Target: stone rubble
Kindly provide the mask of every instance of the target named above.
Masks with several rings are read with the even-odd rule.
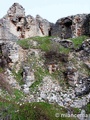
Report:
[[[53,79],[49,76],[48,76],[44,77],[44,78],[42,82],[38,87],[37,92],[34,93],[34,90],[32,95],[32,93],[30,93],[30,96],[33,96],[35,101],[41,102],[42,101],[48,101],[50,103],[56,103],[60,105],[61,106],[63,106],[67,108],[68,107],[72,107],[81,108],[86,105],[89,101],[90,97],[89,98],[90,94],[90,93],[87,95],[80,98],[78,97],[76,97],[74,88],[69,87],[68,89],[64,90],[62,86],[59,86],[58,82],[55,80],[51,80]],[[28,100],[31,102],[32,102],[32,99],[31,101],[29,96]]]

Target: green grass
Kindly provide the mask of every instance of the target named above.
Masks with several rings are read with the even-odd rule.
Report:
[[[32,91],[35,90],[36,87],[40,84],[43,79],[43,77],[44,77],[50,73],[46,70],[42,68],[39,67],[35,69],[35,74],[34,72],[35,76],[35,80],[36,80],[30,87],[31,92]]]
[[[89,114],[90,114],[90,103],[88,103],[85,108],[86,113]]]
[[[12,70],[12,73],[19,84],[22,85],[24,83],[23,80],[22,74],[23,70],[21,68],[16,74],[15,70]]]
[[[75,38],[71,38],[72,42],[74,43],[74,47],[77,48],[78,48],[83,44],[81,43],[89,37],[82,35],[84,36],[80,36]]]
[[[2,102],[4,100],[0,101],[0,112],[2,117],[4,118],[8,115],[12,116],[11,117],[11,119],[9,120],[45,120],[43,119],[48,120],[76,120],[75,118],[65,117],[61,117],[61,114],[66,114],[67,112],[68,111],[64,108],[57,105],[50,104],[43,102],[29,103],[25,103],[21,105],[18,104],[18,105],[13,102],[9,103],[11,102],[6,101]],[[59,115],[57,118],[55,115],[57,112]],[[6,111],[6,112],[4,111],[5,109]]]
[[[64,48],[66,47],[60,46],[58,43],[54,42],[53,42],[49,39],[52,38],[47,36],[45,37],[34,37],[27,39],[25,39],[17,41],[17,45],[18,44],[24,49],[34,48],[35,49],[41,49],[41,50],[46,52],[51,50],[55,50],[53,51],[57,50],[59,52],[67,54],[71,51],[70,50],[69,48]],[[31,40],[36,41],[37,41],[38,45],[35,47],[33,47],[31,41],[30,43]]]
[[[73,113],[76,114],[80,114],[81,112],[82,111],[78,108],[73,108]]]
[[[25,97],[24,93],[21,91],[17,89],[14,89],[14,93],[13,93],[15,97],[11,99],[13,100],[12,101],[18,102],[19,101],[22,99],[24,98],[22,97]]]
[[[59,49],[60,53],[69,54],[69,52],[72,50],[70,48],[66,48],[62,46],[61,45]]]
[[[0,69],[0,73],[4,72],[4,70],[1,66]]]
[[[41,49],[43,51],[48,51],[50,47],[50,42],[49,38],[51,37],[46,37],[48,36],[44,37],[33,37],[28,39],[18,40],[17,43],[18,44],[24,49],[35,48]],[[37,43],[39,44],[35,47],[33,47],[30,41],[32,40],[35,41],[39,42]]]
[[[47,36],[45,37],[38,37],[32,38],[39,43],[39,47],[37,47],[43,51],[48,51],[50,48],[51,43],[50,39],[51,38]]]
[[[18,40],[17,43],[18,44],[24,49],[29,49],[30,45],[29,43],[29,39],[24,39],[22,40]]]

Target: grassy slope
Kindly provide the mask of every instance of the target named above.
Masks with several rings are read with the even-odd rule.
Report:
[[[22,95],[24,94],[19,91],[15,90],[14,92],[15,98],[10,98],[10,101],[7,100],[7,97],[9,96],[2,98],[1,96],[0,99],[0,112],[1,116],[6,117],[4,116],[10,115],[12,116],[12,120],[45,120],[43,119],[48,120],[71,120],[69,119],[73,120],[73,118],[60,118],[60,116],[57,118],[55,117],[55,113],[59,113],[59,116],[62,113],[63,114],[67,112],[66,109],[62,108],[63,107],[53,105],[46,103],[28,103],[22,104],[21,100],[22,96],[25,97]],[[36,37],[32,38],[24,40],[18,41],[18,44],[24,48],[24,49],[35,48],[41,49],[41,50],[46,52],[53,48],[51,41],[50,40],[49,41],[50,37]],[[81,36],[81,37],[71,39],[74,43],[75,48],[78,48],[86,38],[85,36]],[[66,54],[70,52],[68,49],[68,48],[61,47],[56,50],[60,50],[61,53],[66,53]],[[32,39],[38,42],[38,46],[34,47],[31,45],[30,44],[30,40],[32,40]],[[40,82],[43,76],[43,74],[47,74],[48,73],[44,73],[43,72],[41,77],[37,71],[36,76],[36,77],[39,81]],[[19,73],[18,74],[14,73],[16,78],[19,79],[21,79],[21,77]],[[87,110],[90,114],[90,106],[88,103]],[[33,85],[33,89],[35,85],[36,86],[37,83],[34,83]],[[78,111],[76,108],[75,111]],[[16,104],[17,103],[19,102],[19,104]],[[2,69],[0,70],[1,72],[2,70]],[[21,102],[22,105],[20,105]],[[58,48],[58,45],[57,46]]]
[[[11,120],[76,120],[76,118],[66,117],[61,117],[61,114],[66,114],[67,112],[67,110],[65,108],[55,105],[42,102],[36,103],[25,103],[21,105],[21,102],[20,104],[16,104],[13,102],[9,102],[3,99],[4,100],[0,99],[4,102],[0,102],[0,112],[3,119],[3,117],[5,118],[7,116],[11,116]],[[59,116],[57,117],[55,116],[58,112]]]

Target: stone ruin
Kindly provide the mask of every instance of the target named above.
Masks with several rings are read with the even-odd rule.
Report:
[[[57,36],[63,39],[74,37],[82,35],[90,35],[90,14],[79,14],[74,16],[70,16],[63,18],[59,19],[55,24],[49,22],[48,20],[44,19],[38,15],[36,15],[35,19],[33,16],[29,15],[25,16],[25,10],[20,4],[16,3],[14,3],[9,9],[7,12],[7,14],[1,19],[0,20],[0,39],[6,39],[10,40],[11,39],[16,41],[17,39],[21,39],[28,38],[36,36]]]
[[[78,14],[74,16],[70,16],[63,18],[62,18],[58,20],[57,21],[55,25],[53,25],[52,29],[51,33],[52,31],[51,35],[53,36],[57,36],[63,39],[71,38],[83,35],[90,35],[90,14]]]
[[[48,31],[50,28],[50,24],[47,20],[42,18],[38,15],[37,14],[36,18],[32,17],[31,15],[25,16],[25,10],[22,6],[17,3],[14,3],[9,9],[7,12],[7,14],[1,19],[0,20],[0,39],[15,39],[15,41],[18,37],[18,39],[22,39],[31,37],[36,36],[48,36]]]

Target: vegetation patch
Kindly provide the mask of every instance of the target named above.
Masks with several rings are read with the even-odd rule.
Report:
[[[23,80],[23,76],[22,75],[23,69],[21,69],[16,73],[14,69],[13,68],[12,73],[17,81],[20,85],[24,84]]]
[[[30,47],[29,43],[29,39],[25,39],[21,40],[18,40],[17,43],[18,44],[24,49],[29,49],[29,45]]]
[[[8,118],[10,118],[6,120],[45,120],[43,119],[48,120],[76,120],[76,118],[66,117],[61,117],[61,114],[66,114],[67,112],[68,111],[64,108],[57,105],[50,104],[42,102],[30,103],[18,104],[18,105],[14,103],[7,101],[4,102],[0,101],[0,116],[1,114],[0,118],[4,118],[2,119]],[[59,115],[57,118],[57,114]]]
[[[36,67],[35,73],[35,77],[36,81],[30,86],[30,90],[33,91],[37,86],[38,88],[39,83],[40,84],[43,79],[43,77],[44,77],[49,74],[48,71],[42,68],[38,67],[37,69]]]
[[[88,103],[85,108],[86,113],[89,114],[90,114],[90,103]]]
[[[47,36],[45,37],[38,37],[32,38],[39,43],[39,44],[38,48],[42,50],[43,51],[48,51],[50,48],[51,43],[50,39],[51,38]]]
[[[4,72],[4,70],[1,66],[0,69],[0,73]]]
[[[82,35],[84,36],[74,37],[76,38],[71,38],[72,42],[74,43],[74,47],[77,48],[78,48],[83,44],[81,43],[89,37],[87,36],[86,36]]]
[[[34,48],[35,49],[41,49],[41,50],[46,52],[52,50],[57,50],[59,52],[67,54],[70,52],[70,48],[66,48],[55,42],[53,42],[49,39],[53,37],[44,36],[46,37],[34,37],[26,39],[20,40],[17,41],[17,45],[18,44],[24,49]],[[35,47],[33,46],[31,40],[32,42],[32,40],[37,42],[39,44]]]

